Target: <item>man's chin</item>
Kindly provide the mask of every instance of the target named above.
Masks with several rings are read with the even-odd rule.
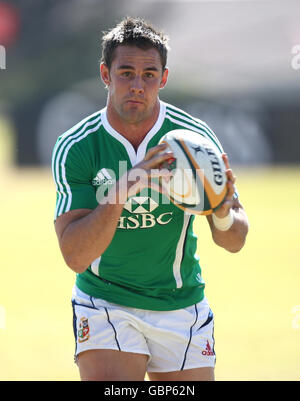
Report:
[[[144,111],[143,112],[136,110],[132,110],[128,111],[123,111],[122,116],[125,121],[131,124],[136,124],[141,122],[145,120],[150,116],[147,115],[149,114]]]

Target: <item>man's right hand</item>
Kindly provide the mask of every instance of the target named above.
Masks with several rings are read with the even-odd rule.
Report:
[[[161,144],[149,149],[143,160],[131,169],[122,177],[119,180],[120,201],[125,201],[126,203],[127,198],[135,195],[145,188],[150,187],[161,192],[162,188],[152,180],[153,178],[164,177],[168,177],[172,174],[166,169],[161,169],[160,167],[164,162],[173,157],[173,153],[167,149],[167,144]]]

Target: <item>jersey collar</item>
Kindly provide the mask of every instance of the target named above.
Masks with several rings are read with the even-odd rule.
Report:
[[[154,136],[158,132],[162,125],[164,120],[166,111],[166,107],[165,103],[160,100],[160,109],[158,118],[156,122],[149,132],[148,132],[136,151],[130,142],[122,135],[113,128],[108,121],[107,116],[107,108],[105,107],[101,112],[101,117],[103,125],[106,131],[121,143],[122,143],[126,150],[128,154],[130,161],[133,166],[140,162],[145,156],[147,148],[148,143]]]

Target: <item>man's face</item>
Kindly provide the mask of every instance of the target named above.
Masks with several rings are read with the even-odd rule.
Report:
[[[118,46],[115,51],[113,60],[109,71],[105,64],[101,64],[101,78],[108,87],[108,106],[112,108],[122,120],[132,124],[141,122],[151,116],[157,103],[159,89],[164,87],[167,81],[168,70],[162,71],[162,66],[159,53],[156,49],[152,48],[147,50],[143,50],[133,46]]]

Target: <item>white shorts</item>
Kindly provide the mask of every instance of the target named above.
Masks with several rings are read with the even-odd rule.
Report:
[[[76,345],[75,360],[78,354],[86,350],[99,349],[110,349],[149,355],[147,367],[147,372],[168,372],[203,367],[214,367],[215,363],[214,340],[213,334],[214,328],[213,314],[206,299],[194,305],[183,309],[171,311],[151,311],[122,306],[89,296],[74,286],[72,297],[73,313],[73,325]]]

